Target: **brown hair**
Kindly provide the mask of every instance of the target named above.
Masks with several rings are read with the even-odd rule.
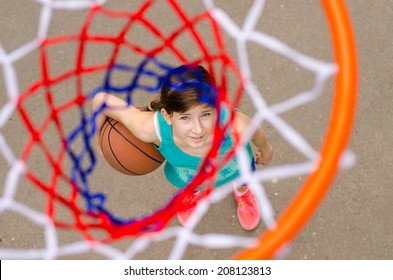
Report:
[[[174,112],[183,113],[196,106],[202,104],[206,104],[214,107],[216,96],[216,91],[211,78],[206,69],[201,66],[183,65],[172,70],[163,78],[160,95],[156,100],[151,101],[148,107],[148,111],[155,111],[165,109],[170,116]]]

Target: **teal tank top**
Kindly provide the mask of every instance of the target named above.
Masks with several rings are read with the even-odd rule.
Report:
[[[173,140],[172,130],[172,126],[168,125],[160,111],[157,111],[157,116],[161,143],[159,147],[156,147],[166,159],[164,170],[167,180],[172,184],[178,188],[185,188],[198,171],[199,167],[202,162],[203,158],[194,156],[187,154],[177,147]],[[216,182],[215,186],[218,187],[235,179],[239,176],[239,170],[236,156],[231,161],[226,164],[218,173],[216,177]],[[226,133],[225,138],[221,146],[219,154],[220,158],[224,157],[227,151],[233,146],[230,134]],[[220,123],[223,125],[229,116],[228,111],[224,109],[221,112]],[[251,162],[252,167],[254,159],[250,144],[248,142],[247,149]]]

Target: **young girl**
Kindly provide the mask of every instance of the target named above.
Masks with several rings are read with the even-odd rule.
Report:
[[[202,160],[210,150],[213,139],[213,133],[217,117],[216,110],[213,104],[216,93],[210,75],[202,66],[183,65],[171,71],[163,81],[159,98],[151,102],[148,107],[148,111],[141,111],[133,106],[127,106],[126,102],[116,97],[103,92],[96,94],[93,100],[93,110],[103,109],[97,120],[100,129],[108,116],[122,123],[137,137],[145,142],[154,143],[156,147],[166,159],[164,170],[166,177],[170,183],[179,188],[183,188],[190,182],[197,171]],[[245,230],[252,230],[258,225],[260,218],[259,208],[251,189],[247,186],[234,187],[234,195],[238,205],[237,211],[240,224]],[[247,148],[249,155],[252,160],[251,166],[255,171],[255,163],[266,165],[272,160],[273,149],[266,137],[263,129],[259,127],[253,136],[252,141],[257,148],[254,156],[248,143]],[[235,157],[218,172],[216,187],[236,179],[239,175],[237,161]],[[185,223],[195,208],[197,203],[203,196],[202,191],[196,191],[183,201],[188,204],[187,210],[178,213],[178,219],[181,224]],[[232,125],[235,130],[241,134],[245,132],[251,119],[237,110]],[[231,133],[227,133],[220,149],[220,155],[224,154],[232,145]],[[223,108],[220,118],[220,124],[228,118],[228,111]],[[101,147],[98,133],[96,137],[97,146]]]

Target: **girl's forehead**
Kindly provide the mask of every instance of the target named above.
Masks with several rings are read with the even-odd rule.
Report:
[[[177,113],[180,114],[189,114],[202,112],[207,111],[215,110],[215,108],[205,104],[199,104],[201,105],[197,105],[191,108],[185,112],[181,113]]]

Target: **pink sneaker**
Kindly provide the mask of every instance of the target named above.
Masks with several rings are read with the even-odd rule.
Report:
[[[251,230],[255,229],[259,222],[260,218],[260,212],[258,204],[255,198],[253,193],[249,187],[247,187],[247,191],[241,194],[234,190],[234,195],[236,200],[238,204],[237,212],[239,221],[242,227],[246,230]]]
[[[203,196],[203,192],[201,191],[197,191],[193,193],[187,194],[183,200],[183,205],[188,205],[188,207],[186,210],[177,212],[177,216],[178,220],[181,225],[185,225],[188,219],[195,209],[196,206],[199,201]]]

